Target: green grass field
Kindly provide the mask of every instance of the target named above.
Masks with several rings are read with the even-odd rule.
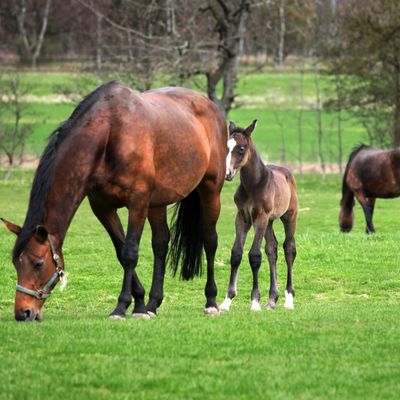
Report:
[[[360,207],[356,206],[356,220],[353,232],[346,235],[339,233],[338,220],[340,193],[340,177],[331,174],[322,182],[318,176],[297,177],[300,208],[297,237],[298,254],[294,271],[296,310],[284,310],[281,298],[275,311],[250,312],[251,270],[245,256],[240,270],[237,296],[230,312],[215,318],[203,316],[205,276],[190,282],[183,282],[167,273],[164,302],[156,319],[148,320],[107,321],[107,315],[115,307],[123,273],[117,263],[110,240],[91,212],[86,201],[80,207],[69,230],[63,249],[69,283],[64,293],[56,290],[46,304],[43,323],[16,323],[13,319],[16,274],[9,257],[15,238],[4,227],[0,227],[0,358],[0,399],[227,399],[397,399],[400,392],[400,256],[398,251],[400,239],[400,200],[377,200],[375,216],[376,236],[364,235],[364,222]],[[235,211],[232,198],[237,180],[224,186],[222,201],[222,214],[218,225],[219,241],[216,268],[219,302],[223,300],[229,275],[229,256],[234,237],[233,226]],[[17,171],[10,182],[0,181],[0,215],[17,223],[23,223],[32,177],[31,171]],[[147,226],[141,243],[138,273],[148,291],[150,286],[152,259],[149,231]],[[264,256],[260,277],[263,304],[267,303],[268,283],[267,262]],[[286,274],[281,250],[278,262],[280,288],[282,298]],[[276,230],[280,247],[283,240],[283,229],[277,221]],[[126,221],[126,212],[122,209],[121,216]]]

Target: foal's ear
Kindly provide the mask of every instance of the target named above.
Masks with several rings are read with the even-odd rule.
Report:
[[[5,224],[8,229],[8,230],[17,235],[21,232],[22,228],[19,226],[15,224],[0,217],[1,221]]]
[[[243,132],[244,135],[248,137],[250,137],[251,134],[254,130],[256,126],[257,120],[255,119]]]
[[[230,121],[229,124],[229,135],[233,135],[232,134],[237,127],[236,126],[234,122]]]
[[[44,242],[48,237],[48,232],[46,228],[44,226],[38,225],[35,230],[34,234],[36,238],[39,242]]]

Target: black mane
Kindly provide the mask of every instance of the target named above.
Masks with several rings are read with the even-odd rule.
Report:
[[[42,223],[46,216],[46,202],[48,193],[53,179],[56,156],[58,148],[70,131],[76,120],[88,110],[98,99],[101,93],[107,88],[115,83],[113,80],[99,87],[84,98],[74,110],[69,118],[51,133],[48,144],[45,149],[41,157],[33,182],[30,195],[29,205],[24,224],[15,244],[13,254],[14,258],[18,257],[20,253],[25,246],[31,235],[38,225]]]

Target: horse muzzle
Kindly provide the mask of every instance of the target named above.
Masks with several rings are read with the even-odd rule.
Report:
[[[15,320],[19,322],[25,321],[23,322],[25,322],[37,320],[35,321],[42,321],[42,316],[41,312],[36,309],[26,307],[28,308],[23,308],[16,310],[15,311]]]

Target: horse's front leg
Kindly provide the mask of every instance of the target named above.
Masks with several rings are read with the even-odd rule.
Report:
[[[253,287],[251,293],[251,311],[261,311],[260,303],[260,294],[258,284],[258,275],[262,260],[261,248],[262,240],[263,240],[268,223],[268,216],[265,212],[260,212],[254,219],[253,225],[255,230],[253,242],[251,248],[249,252],[249,262],[252,270],[253,278]]]
[[[373,225],[372,219],[374,206],[375,201],[372,201],[371,205],[370,202],[365,196],[363,192],[355,192],[355,195],[361,206],[363,210],[366,222],[366,232],[367,234],[371,233],[375,233],[375,229]]]
[[[168,250],[168,246],[170,235],[169,229],[167,223],[167,214],[166,207],[150,208],[148,217],[152,232],[152,247],[154,256],[154,260],[152,284],[149,296],[149,301],[146,307],[147,311],[150,316],[155,316],[157,308],[161,305],[163,298],[163,289],[165,270],[166,258]]]
[[[144,300],[145,291],[134,271],[138,261],[138,252],[140,240],[147,215],[148,209],[147,195],[142,197],[136,196],[134,201],[129,209],[128,226],[125,243],[123,248],[121,257],[124,270],[123,282],[117,305],[113,312],[111,313],[110,318],[124,317],[127,309],[131,302],[133,296],[135,302],[132,316],[137,317],[148,316]]]
[[[235,227],[236,232],[235,241],[231,251],[231,256],[230,261],[231,267],[230,278],[228,288],[225,299],[221,304],[219,308],[222,311],[229,311],[233,299],[237,293],[237,287],[238,269],[240,265],[242,258],[243,252],[243,248],[246,238],[248,232],[251,226],[250,222],[245,220],[244,216],[243,211],[238,211],[236,216]]]
[[[270,221],[267,228],[265,236],[266,242],[266,246],[265,248],[268,259],[270,270],[270,279],[269,300],[266,309],[274,309],[279,297],[279,293],[277,281],[277,254],[278,256],[277,247],[277,240],[273,230],[273,221]]]

